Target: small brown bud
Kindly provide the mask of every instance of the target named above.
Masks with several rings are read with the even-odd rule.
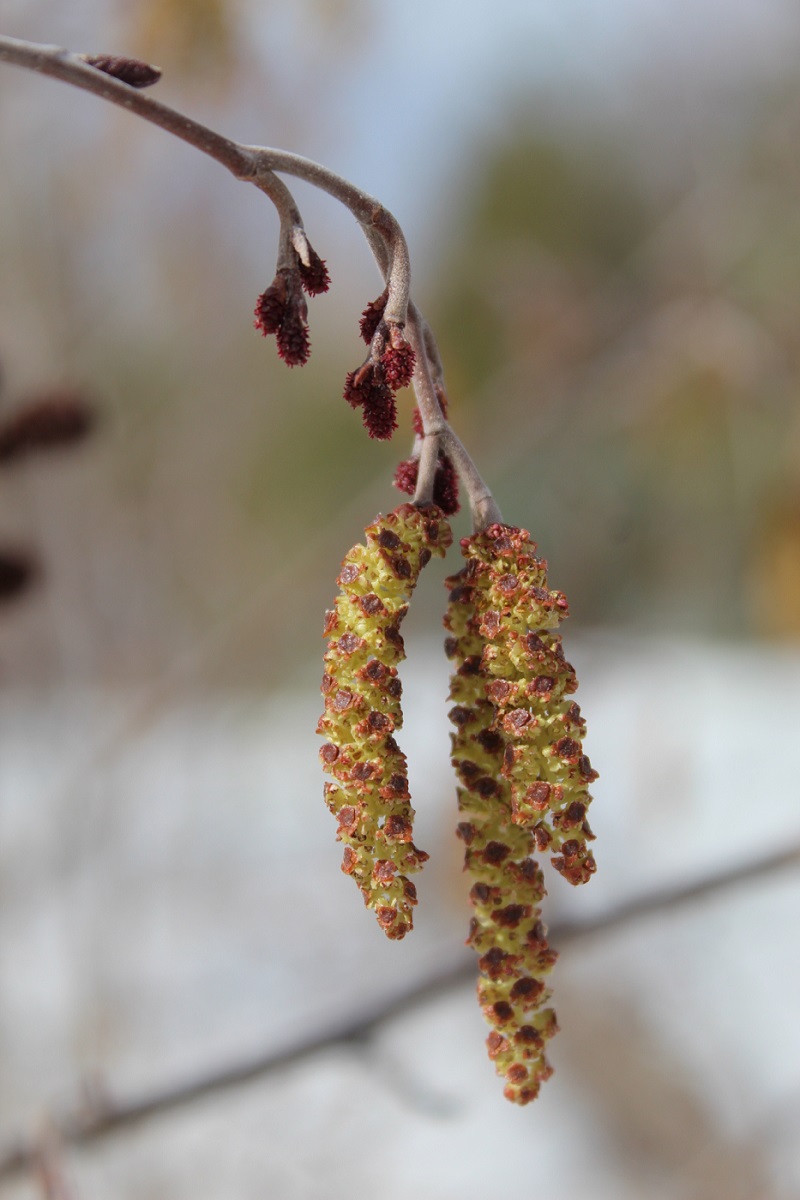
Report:
[[[153,85],[160,80],[162,73],[161,69],[143,61],[131,58],[104,54],[80,55],[80,57],[89,65],[131,86],[139,89]]]

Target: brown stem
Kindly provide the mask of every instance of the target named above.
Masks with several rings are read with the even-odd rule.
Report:
[[[426,398],[432,383],[432,372],[441,380],[441,365],[433,336],[418,310],[410,302],[410,263],[407,242],[394,215],[374,198],[329,169],[306,158],[282,150],[240,144],[187,117],[132,86],[90,65],[80,56],[59,47],[37,44],[0,36],[0,59],[64,81],[109,101],[164,129],[220,163],[240,180],[253,183],[273,201],[281,219],[278,266],[287,261],[298,230],[302,233],[302,218],[290,191],[275,173],[280,172],[311,183],[345,205],[359,222],[389,289],[384,319],[403,328],[408,320],[414,326],[413,343],[422,373],[423,399],[421,405],[426,434],[437,436],[440,430],[469,496],[476,531],[501,516],[469,455],[442,416],[433,388],[434,404]],[[431,489],[427,464],[422,491]]]

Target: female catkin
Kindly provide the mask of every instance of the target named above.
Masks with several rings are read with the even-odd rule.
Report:
[[[322,686],[326,706],[317,729],[327,740],[320,753],[324,769],[334,777],[325,787],[326,803],[338,822],[338,836],[345,844],[342,870],[353,877],[388,938],[401,939],[411,928],[417,889],[408,877],[429,857],[412,843],[413,810],[408,789],[406,760],[393,735],[402,726],[401,687],[396,665],[404,658],[403,640],[399,630],[421,570],[434,554],[443,555],[452,540],[449,527],[439,509],[405,504],[367,527],[364,544],[358,544],[346,555],[338,580],[340,591],[335,607],[327,613],[324,632],[329,640]]]

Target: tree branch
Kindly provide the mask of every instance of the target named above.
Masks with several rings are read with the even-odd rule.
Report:
[[[469,497],[475,531],[500,518],[499,511],[468,453],[445,421],[437,401],[429,405],[427,398],[432,366],[438,377],[442,373],[439,357],[431,331],[410,301],[410,260],[406,239],[396,218],[380,202],[325,166],[288,151],[237,143],[87,62],[85,58],[56,46],[43,45],[0,36],[0,60],[61,80],[119,106],[161,128],[220,163],[238,179],[254,184],[271,199],[279,214],[281,225],[278,266],[286,265],[292,247],[305,237],[299,210],[288,187],[277,176],[276,171],[310,183],[343,204],[358,221],[389,290],[383,319],[389,324],[404,327],[409,318],[416,331],[417,370],[414,379],[426,434],[437,440],[440,426],[446,431],[449,450]],[[427,479],[423,479],[423,491],[429,491]]]
[[[139,1097],[119,1101],[102,1091],[50,1123],[63,1144],[82,1145],[210,1095],[286,1070],[322,1052],[365,1042],[387,1023],[475,979],[475,960],[458,957],[429,976],[354,1018],[283,1048],[257,1053],[237,1063],[223,1065],[191,1079],[157,1087]],[[552,941],[562,946],[584,938],[616,932],[634,922],[668,913],[743,884],[752,883],[786,869],[800,867],[800,842],[788,848],[750,863],[726,869],[697,882],[661,890],[627,901],[588,921],[563,922],[552,927]],[[0,1181],[36,1167],[41,1151],[41,1139],[22,1136],[0,1152]]]

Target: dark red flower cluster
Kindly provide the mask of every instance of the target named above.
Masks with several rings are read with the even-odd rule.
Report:
[[[395,327],[391,332],[391,339],[381,359],[387,384],[394,392],[410,385],[412,379],[416,358],[414,351],[404,339],[400,330]]]
[[[382,364],[368,360],[360,368],[347,374],[343,396],[353,408],[362,407],[362,420],[371,438],[382,440],[389,440],[397,426],[397,409],[393,392],[386,383]]]
[[[312,247],[308,246],[309,262],[307,267],[301,260],[298,264],[298,271],[303,289],[311,296],[316,296],[327,292],[330,286],[330,276],[325,263]]]
[[[299,272],[281,268],[276,275],[272,283],[257,300],[254,325],[264,336],[275,334],[279,356],[290,366],[302,365],[308,360],[310,349],[307,320],[307,305],[302,292],[302,282]]]
[[[458,477],[453,462],[446,453],[440,451],[434,483],[433,503],[448,516],[456,515],[460,508]],[[400,491],[413,496],[417,485],[419,462],[417,457],[400,462],[395,473],[394,484]]]
[[[455,515],[460,508],[458,475],[451,459],[446,453],[440,451],[434,483],[433,502],[447,515]]]
[[[412,458],[400,462],[396,470],[394,478],[394,486],[403,493],[413,496],[417,485],[419,462],[418,458]]]
[[[367,345],[370,345],[382,319],[388,297],[388,287],[378,297],[369,303],[362,313],[360,324],[360,330],[361,336]]]
[[[399,327],[394,325],[379,332],[389,291],[384,291],[381,296],[369,304],[362,314],[360,325],[361,334],[365,341],[372,346],[372,354],[362,366],[346,376],[344,396],[353,408],[361,407],[364,424],[371,437],[383,440],[390,438],[397,426],[397,412],[394,394],[411,383],[415,364],[415,354]]]

